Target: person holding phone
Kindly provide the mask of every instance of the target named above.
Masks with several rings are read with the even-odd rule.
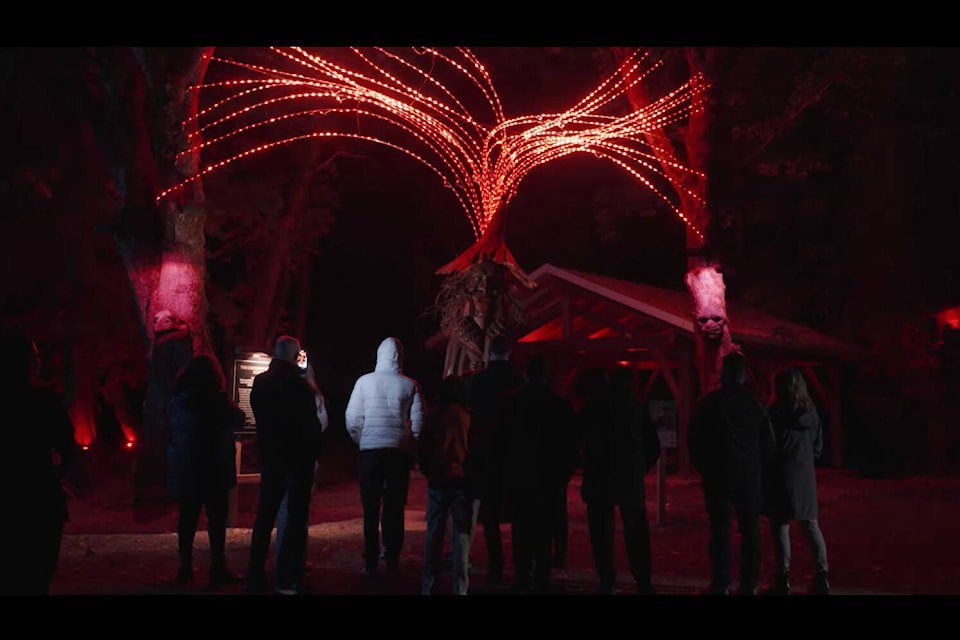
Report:
[[[315,392],[304,378],[297,363],[301,346],[296,338],[282,335],[275,344],[275,355],[268,370],[255,377],[250,399],[256,422],[258,451],[261,469],[260,494],[257,513],[252,535],[247,580],[247,591],[253,593],[265,591],[267,587],[265,564],[272,532],[281,503],[286,495],[288,502],[288,517],[278,564],[275,591],[281,594],[295,594],[303,591],[302,578],[306,536],[305,532],[316,460],[320,452],[322,428],[317,412]]]
[[[301,349],[298,364],[302,371],[302,376],[308,383],[314,392],[317,411],[317,417],[320,422],[322,431],[326,431],[329,425],[329,419],[324,396],[320,391],[316,382],[314,368],[308,361],[306,351]],[[286,534],[288,517],[288,494],[284,496],[279,510],[277,522],[277,531],[275,549],[276,564],[279,563]],[[314,481],[311,487],[311,497],[315,487],[316,470],[319,466],[318,461],[315,465]],[[309,516],[304,524],[304,531],[308,539]],[[311,566],[309,562],[304,560],[304,573],[308,572]]]

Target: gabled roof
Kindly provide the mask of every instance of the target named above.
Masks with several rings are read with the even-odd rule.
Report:
[[[552,277],[665,323],[678,330],[693,335],[694,307],[691,295],[685,290],[672,290],[609,277],[561,268],[545,263],[528,276],[533,281],[543,285]],[[727,313],[734,342],[779,347],[794,350],[853,355],[857,349],[837,339],[804,326],[790,322],[732,300],[727,300]]]

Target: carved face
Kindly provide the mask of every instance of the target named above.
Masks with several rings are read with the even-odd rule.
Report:
[[[159,333],[176,329],[186,328],[186,324],[183,320],[173,314],[168,310],[162,310],[156,314],[154,321],[154,332]]]
[[[719,342],[723,337],[727,322],[727,318],[717,315],[697,317],[701,333],[706,339],[715,342]]]

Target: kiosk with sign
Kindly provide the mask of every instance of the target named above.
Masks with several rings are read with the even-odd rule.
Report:
[[[237,347],[235,351],[231,379],[231,394],[233,400],[245,414],[244,426],[235,433],[237,484],[258,483],[260,480],[260,473],[241,473],[241,461],[244,444],[251,443],[256,431],[256,424],[250,401],[254,378],[268,369],[271,361],[271,356],[265,352]],[[231,524],[236,522],[238,495],[238,488],[231,492],[229,518]]]

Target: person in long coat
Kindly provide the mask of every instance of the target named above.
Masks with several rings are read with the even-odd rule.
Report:
[[[192,548],[201,510],[206,510],[211,557],[210,583],[214,585],[230,582],[235,578],[227,571],[225,556],[225,539],[230,489],[236,485],[236,449],[233,431],[244,424],[244,414],[227,396],[222,368],[215,357],[203,354],[193,358],[177,376],[170,401],[169,426],[165,479],[168,496],[178,502],[178,545],[179,561],[178,582],[187,582],[193,578]]]
[[[505,400],[504,414],[509,436],[506,475],[506,487],[510,511],[513,554],[516,575],[515,590],[522,592],[532,590],[543,593],[549,590],[553,536],[559,516],[556,505],[566,490],[566,484],[576,463],[576,435],[575,416],[571,404],[549,388],[547,363],[542,356],[534,356],[528,361],[525,384]]]
[[[764,513],[768,518],[773,539],[776,567],[775,583],[763,593],[785,595],[790,593],[789,574],[791,551],[789,532],[790,521],[798,521],[814,558],[816,573],[811,589],[811,593],[826,594],[830,591],[827,578],[828,566],[826,545],[818,523],[818,509],[815,461],[821,454],[823,442],[821,421],[809,394],[802,374],[797,369],[787,368],[776,372],[773,377],[773,395],[768,410],[775,436],[775,452],[764,473]]]
[[[579,412],[578,421],[582,430],[583,454],[581,497],[586,505],[591,546],[601,594],[614,594],[615,576],[614,556],[615,507],[619,507],[623,529],[623,537],[632,574],[638,594],[652,594],[650,537],[646,509],[645,477],[660,456],[660,442],[654,425],[650,419],[647,405],[636,400],[632,391],[633,371],[624,367],[618,367],[610,372],[606,384],[601,392],[586,402]]]

